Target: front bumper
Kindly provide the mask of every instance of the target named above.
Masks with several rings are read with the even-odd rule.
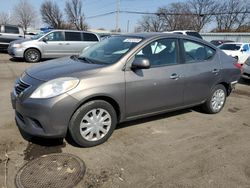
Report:
[[[17,125],[23,132],[27,133],[32,136],[48,138],[65,138],[67,131],[69,122],[72,115],[78,104],[78,101],[74,98],[67,94],[63,94],[59,96],[53,98],[47,99],[35,99],[27,98],[23,99],[18,97],[15,92],[11,92],[11,98],[12,106],[15,110],[15,118]]]
[[[9,46],[7,50],[9,55],[16,58],[23,58],[24,57],[24,53],[25,49],[23,48],[15,48],[11,46]]]

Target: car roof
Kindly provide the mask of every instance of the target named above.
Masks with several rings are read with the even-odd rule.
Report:
[[[240,45],[245,44],[249,44],[247,43],[235,42],[229,42],[225,44],[235,44],[238,45],[236,44]]]
[[[73,32],[77,32],[86,33],[96,34],[97,33],[87,31],[79,30],[72,30],[58,29],[51,29],[50,32],[59,31]]]
[[[165,37],[163,36],[168,37],[179,38],[188,39],[194,41],[200,42],[206,44],[206,45],[211,47],[214,48],[214,46],[210,43],[204,40],[197,37],[195,37],[188,35],[182,35],[174,33],[157,32],[147,32],[143,33],[138,33],[124,34],[118,35],[120,36],[135,37],[139,37],[145,39],[155,38],[160,37]]]

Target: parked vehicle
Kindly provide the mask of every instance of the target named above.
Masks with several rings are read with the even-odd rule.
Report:
[[[242,70],[242,78],[246,79],[250,79],[250,57],[248,57],[248,58],[244,64],[243,63]]]
[[[195,37],[202,39],[202,37],[198,32],[191,30],[174,30],[176,31],[166,32],[164,33],[171,33],[180,34],[187,35]]]
[[[229,94],[240,77],[241,72],[237,65],[237,61],[209,43],[197,38],[181,35],[157,33],[146,33],[115,36],[110,37],[83,51],[80,56],[74,56],[51,60],[27,69],[16,82],[11,97],[13,107],[15,110],[17,126],[23,131],[34,136],[56,138],[65,137],[68,132],[76,143],[84,147],[94,146],[105,142],[110,136],[118,123],[144,117],[199,105],[208,113],[214,114],[221,111]]]
[[[240,64],[244,64],[244,63],[250,55],[250,48],[248,43],[238,43],[234,42],[232,43],[225,43],[219,46],[219,48],[225,52],[226,54],[231,56],[237,59]]]
[[[81,31],[65,30],[52,30],[45,34],[40,35],[36,35],[36,37],[31,37],[31,39],[21,40],[15,41],[10,43],[8,50],[9,55],[15,58],[24,58],[28,62],[37,62],[44,58],[54,58],[79,54],[83,49],[94,44],[100,40],[96,34],[88,32]]]
[[[15,40],[22,39],[24,38],[24,32],[22,28],[17,26],[11,25],[0,25],[0,49],[3,50],[7,50],[8,47],[10,43],[11,42]]]
[[[235,41],[227,40],[213,40],[209,42],[216,46],[218,46],[225,43],[233,42]]]

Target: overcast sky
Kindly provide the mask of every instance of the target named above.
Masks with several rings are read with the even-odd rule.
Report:
[[[120,10],[138,11],[142,11],[153,12],[157,11],[158,7],[161,7],[173,2],[181,2],[186,0],[178,0],[180,1],[172,0],[120,0]],[[116,0],[83,0],[83,4],[85,16],[89,17],[109,12],[116,10]],[[115,22],[116,14],[104,16],[101,17],[93,18],[86,19],[87,22],[92,29],[104,28],[110,30],[115,28]],[[128,14],[120,13],[119,25],[123,32],[127,30],[127,24],[129,20],[129,32],[133,32],[136,25],[138,21],[141,17],[141,15]],[[20,0],[0,0],[0,12],[4,11],[7,12],[12,12],[13,8]],[[39,17],[41,12],[39,10],[41,5],[44,0],[28,0],[35,8],[38,12]],[[63,11],[64,8],[65,0],[55,0]],[[46,25],[42,23],[37,24],[38,27]]]

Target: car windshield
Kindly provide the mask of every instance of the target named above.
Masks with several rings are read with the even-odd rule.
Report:
[[[46,34],[48,32],[41,31],[43,32],[40,32],[30,38],[33,40],[34,40],[38,39]]]
[[[136,46],[136,45],[142,41],[142,38],[137,37],[125,36],[112,36],[112,37],[105,39],[89,48],[83,51],[80,55],[78,59],[82,59],[86,61],[87,62],[98,64],[113,64],[115,63],[130,50]]]
[[[223,45],[219,46],[220,49],[225,50],[231,50],[236,51],[240,49],[241,48],[241,44],[221,44]]]

